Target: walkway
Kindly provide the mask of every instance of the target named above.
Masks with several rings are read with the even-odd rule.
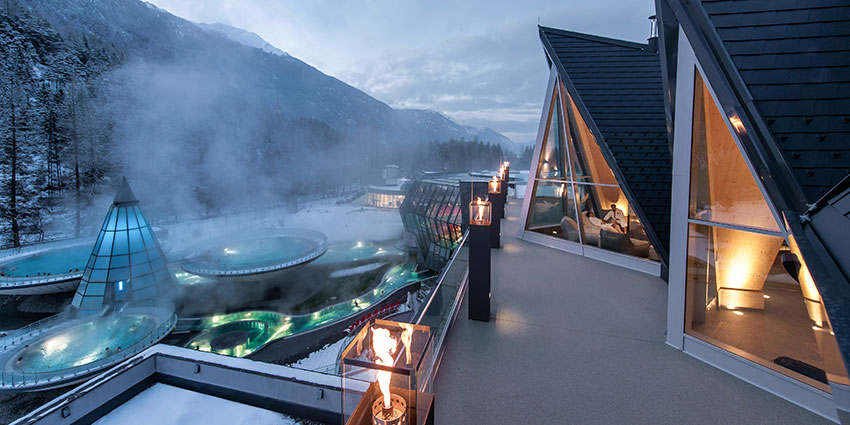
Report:
[[[667,286],[661,279],[517,239],[521,201],[513,199],[503,225],[502,250],[493,251],[493,319],[488,323],[468,321],[464,305],[448,340],[446,352],[436,380],[436,423],[447,424],[823,424],[832,423],[664,344]]]

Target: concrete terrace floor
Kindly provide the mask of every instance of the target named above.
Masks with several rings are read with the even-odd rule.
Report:
[[[492,317],[489,323],[468,321],[466,305],[462,307],[448,340],[445,354],[436,379],[436,424],[827,424],[832,422],[736,378],[665,344],[667,286],[661,279],[602,262],[517,239],[521,200],[512,199],[502,231],[502,250],[493,250]]]

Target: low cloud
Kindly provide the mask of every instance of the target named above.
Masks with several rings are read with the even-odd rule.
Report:
[[[391,2],[361,1],[271,2],[255,0],[151,0],[156,4],[186,19],[207,22],[218,21],[255,32],[279,48],[395,107],[434,109],[464,124],[492,128],[519,142],[531,142],[535,138],[549,72],[537,30],[537,24],[634,41],[644,41],[649,31],[648,16],[654,14],[654,2],[650,0],[572,0],[555,3],[543,0],[523,2],[503,1],[475,1]]]

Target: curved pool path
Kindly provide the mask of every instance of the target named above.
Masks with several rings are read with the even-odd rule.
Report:
[[[326,307],[305,315],[287,315],[271,311],[250,311],[219,315],[198,319],[186,319],[179,328],[186,330],[199,330],[203,332],[188,342],[185,347],[238,357],[244,357],[260,349],[274,340],[296,336],[332,325],[358,314],[412,284],[434,276],[431,272],[416,273],[414,262],[395,266],[386,272],[380,283],[374,289],[353,299]],[[240,348],[235,347],[219,350],[211,349],[211,341],[221,333],[216,332],[216,328],[244,321],[260,321],[267,324],[264,333],[253,338]]]

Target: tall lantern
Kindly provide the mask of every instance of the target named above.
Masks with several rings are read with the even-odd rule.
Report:
[[[492,200],[492,210],[496,212],[497,219],[491,222],[490,231],[490,248],[500,248],[500,240],[501,222],[498,218],[504,217],[499,215],[504,209],[503,185],[503,180],[500,180],[498,176],[494,176],[488,183],[488,198]]]
[[[499,224],[499,220],[491,221],[491,203],[479,198],[470,203],[470,222],[468,239],[469,251],[468,318],[472,320],[489,321],[490,314],[491,246],[491,224]]]

